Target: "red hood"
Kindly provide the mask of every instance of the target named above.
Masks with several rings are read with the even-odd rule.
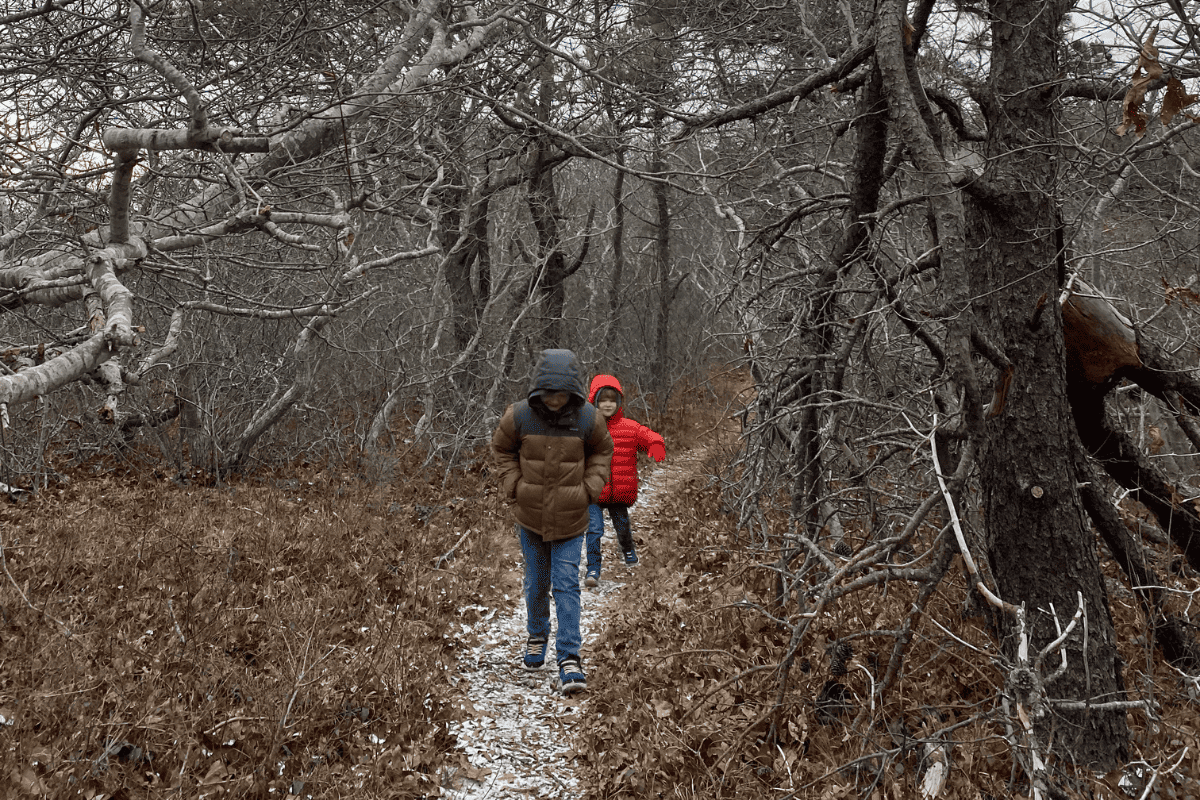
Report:
[[[623,418],[623,390],[618,379],[611,375],[601,374],[595,376],[590,383],[588,398],[589,402],[595,404],[595,400],[596,396],[601,389],[606,387],[610,387],[616,390],[619,395],[618,408],[612,417],[609,418],[609,423]]]

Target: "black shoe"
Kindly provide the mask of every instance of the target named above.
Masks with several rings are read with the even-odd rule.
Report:
[[[627,565],[634,565],[639,563],[639,559],[636,553],[633,549],[624,552],[624,560]]]

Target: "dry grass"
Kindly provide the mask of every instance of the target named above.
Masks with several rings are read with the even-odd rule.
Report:
[[[474,467],[449,473],[401,460],[390,483],[375,487],[330,471],[267,476],[220,486],[185,485],[113,471],[18,505],[0,504],[4,572],[0,586],[0,791],[4,797],[261,797],[286,795],[375,798],[438,796],[444,768],[466,763],[445,722],[467,712],[453,679],[455,658],[480,610],[518,603],[518,561],[510,520],[478,458]],[[827,644],[848,634],[893,628],[914,600],[914,588],[897,582],[847,596],[802,641],[786,686],[777,668],[791,644],[792,620],[767,616],[773,591],[772,554],[748,548],[722,509],[718,476],[724,469],[723,402],[679,404],[650,424],[666,434],[672,459],[697,443],[712,457],[663,500],[656,521],[638,521],[643,564],[604,633],[585,644],[591,688],[584,720],[576,730],[579,765],[595,798],[917,798],[926,740],[940,730],[954,745],[944,798],[1019,798],[1028,786],[1013,762],[997,707],[1003,676],[988,632],[959,614],[965,590],[960,581],[945,580],[918,623],[902,680],[854,727],[891,644],[872,635],[857,639],[846,676],[831,675]],[[1142,781],[1121,792],[1115,780],[1060,766],[1070,796],[1137,798],[1158,769],[1149,798],[1200,796],[1197,685],[1162,665],[1134,599],[1118,591],[1113,604],[1131,696],[1155,701],[1157,718],[1131,712],[1134,756],[1146,762]],[[845,686],[847,711],[840,715],[818,702],[832,677]],[[1181,612],[1200,582],[1176,576]]]
[[[94,478],[55,495],[0,509],[4,549],[0,665],[0,713],[5,719],[0,783],[10,795],[121,794],[128,796],[241,796],[298,790],[318,796],[327,787],[359,787],[365,796],[421,795],[436,785],[438,768],[454,749],[444,723],[456,714],[457,697],[448,682],[464,607],[475,606],[497,581],[498,564],[479,552],[484,535],[467,536],[446,569],[434,565],[468,528],[478,531],[502,528],[502,511],[485,491],[486,478],[478,471],[455,476],[453,487],[414,479],[375,489],[317,473],[280,482],[203,487],[119,477]]]
[[[852,724],[884,669],[892,642],[886,637],[859,638],[846,675],[832,674],[826,644],[855,632],[894,629],[917,595],[915,587],[899,582],[848,597],[815,626],[802,644],[788,684],[781,688],[778,667],[791,642],[792,627],[768,619],[774,583],[761,555],[739,547],[730,521],[720,516],[717,490],[699,475],[663,509],[648,545],[649,579],[627,589],[625,604],[599,642],[591,643],[598,690],[592,699],[578,752],[598,798],[917,798],[924,766],[924,742],[936,735],[953,743],[951,772],[941,798],[1022,798],[1029,789],[1024,774],[1014,768],[998,699],[1005,683],[997,646],[979,621],[962,619],[960,609],[967,590],[960,579],[942,583],[916,630],[902,681],[856,727]],[[1200,791],[1200,759],[1196,686],[1162,663],[1147,637],[1145,620],[1131,595],[1119,591],[1113,602],[1130,699],[1152,699],[1159,710],[1153,721],[1139,711],[1129,713],[1134,758],[1144,761],[1143,779],[1118,790],[1119,773],[1103,777],[1055,761],[1064,797],[1140,797],[1150,774],[1159,773],[1147,798],[1196,797]],[[845,713],[829,713],[820,701],[827,682],[835,679],[847,688]],[[1179,579],[1178,590],[1196,592],[1200,581]]]

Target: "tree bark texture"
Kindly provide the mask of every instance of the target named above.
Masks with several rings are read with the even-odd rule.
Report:
[[[450,204],[450,208],[466,207],[466,212],[460,215],[456,212],[447,216],[455,217],[448,224],[454,237],[444,262],[444,273],[448,286],[451,300],[456,348],[460,352],[468,346],[478,327],[483,310],[490,296],[490,268],[488,231],[490,194],[484,193],[467,203],[466,192],[462,192],[457,203]]]
[[[1200,666],[1200,651],[1195,642],[1185,615],[1178,614],[1171,606],[1170,593],[1163,590],[1164,581],[1153,569],[1145,551],[1126,525],[1101,487],[1098,471],[1083,461],[1080,465],[1080,474],[1090,476],[1081,489],[1082,502],[1113,557],[1124,571],[1155,633],[1156,642],[1166,659],[1181,670],[1194,673]]]
[[[566,261],[561,245],[558,224],[561,214],[558,202],[552,167],[538,165],[530,176],[529,195],[529,206],[538,238],[538,267],[540,271],[539,294],[544,304],[543,310],[544,320],[539,347],[565,347],[563,340],[563,318],[566,296],[565,284],[566,272]]]
[[[1051,86],[1055,75],[1060,26],[1069,4],[1039,0],[996,0],[990,4],[993,31],[992,72],[985,112],[989,121],[986,180],[997,193],[995,203],[974,202],[967,207],[969,265],[976,316],[981,332],[1001,349],[1015,368],[1005,408],[985,425],[979,460],[989,538],[989,558],[1002,598],[1014,604],[1026,603],[1033,648],[1038,649],[1056,637],[1054,615],[1064,626],[1077,606],[1076,592],[1084,597],[1086,624],[1067,640],[1068,671],[1048,688],[1049,696],[1099,702],[1121,699],[1124,690],[1109,609],[1094,538],[1085,523],[1073,453],[1079,446],[1067,393],[1062,317],[1056,300],[1063,286],[1061,242],[1052,142],[1055,131]],[[1042,739],[1078,762],[1107,769],[1125,760],[1128,734],[1124,711],[1052,713],[1040,724]]]
[[[1106,472],[1154,514],[1161,528],[1181,550],[1193,568],[1200,570],[1200,514],[1168,477],[1117,423],[1108,412],[1105,399],[1122,380],[1128,379],[1154,395],[1174,411],[1185,432],[1192,426],[1189,411],[1200,407],[1200,387],[1189,370],[1152,341],[1137,332],[1130,321],[1119,314],[1108,301],[1083,284],[1081,292],[1069,295],[1063,304],[1067,366],[1068,392],[1078,433],[1087,451],[1097,459]],[[1102,524],[1093,512],[1093,521]]]

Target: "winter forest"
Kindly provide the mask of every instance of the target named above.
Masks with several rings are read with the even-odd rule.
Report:
[[[452,797],[471,768],[452,725],[469,712],[453,676],[464,624],[520,597],[511,520],[489,477],[488,439],[506,405],[524,396],[539,351],[558,346],[629,385],[628,413],[662,432],[684,471],[642,530],[650,557],[587,662],[597,680],[565,738],[590,798],[1196,797],[1200,792],[1200,332],[1200,2],[1106,0],[669,0],[647,3],[402,0],[37,0],[1,2],[0,32],[0,789],[10,797]]]

